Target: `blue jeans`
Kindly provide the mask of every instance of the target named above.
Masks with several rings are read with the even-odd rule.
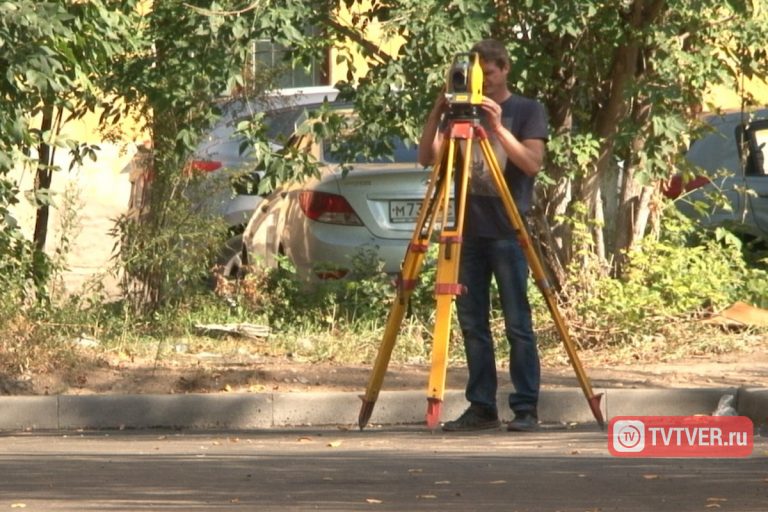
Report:
[[[490,326],[490,289],[492,276],[496,278],[505,324],[505,333],[510,346],[510,377],[515,390],[509,397],[509,406],[516,413],[536,410],[540,385],[540,364],[527,293],[528,265],[517,239],[500,239],[465,237],[462,246],[459,281],[467,290],[456,298],[458,318],[463,335],[469,373],[465,397],[472,404],[496,409],[497,378],[494,347]]]

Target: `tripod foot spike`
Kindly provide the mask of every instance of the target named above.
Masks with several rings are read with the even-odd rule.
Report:
[[[428,428],[433,430],[437,428],[440,419],[442,406],[442,400],[435,398],[428,398],[428,405],[426,417],[426,422]]]
[[[605,429],[605,424],[600,405],[600,402],[603,395],[604,394],[600,393],[588,398],[588,402],[591,410],[601,429]]]
[[[359,413],[358,422],[359,429],[362,431],[368,423],[372,414],[375,405],[375,401],[366,400],[365,396],[360,396],[362,402],[361,408]]]

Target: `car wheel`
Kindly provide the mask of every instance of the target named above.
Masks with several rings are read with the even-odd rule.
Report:
[[[241,279],[245,274],[245,268],[248,264],[247,257],[247,252],[243,243],[243,236],[240,234],[228,240],[217,257],[216,264],[218,271],[224,278],[231,279]]]

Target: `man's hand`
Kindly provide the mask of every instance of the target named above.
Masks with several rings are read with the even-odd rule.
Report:
[[[446,97],[446,87],[444,86],[436,98],[430,113],[430,117],[435,117],[439,120],[442,116],[448,109],[448,101]]]
[[[418,162],[425,167],[433,165],[442,141],[442,136],[439,132],[439,126],[443,115],[448,109],[448,102],[445,96],[446,89],[444,87],[437,96],[423,128],[418,147]]]
[[[488,128],[496,137],[510,160],[527,175],[534,176],[538,173],[543,164],[545,152],[545,144],[543,140],[535,139],[518,140],[511,132],[503,126],[501,118],[502,112],[501,106],[493,100],[484,96],[482,101],[481,108],[486,116]]]
[[[481,109],[485,112],[487,121],[489,128],[492,132],[497,133],[503,126],[501,120],[501,115],[502,111],[500,105],[493,100],[485,96],[484,95],[481,105]]]

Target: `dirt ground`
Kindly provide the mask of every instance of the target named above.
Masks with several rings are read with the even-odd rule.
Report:
[[[364,392],[372,370],[371,365],[343,365],[331,362],[308,362],[285,356],[245,355],[225,356],[208,353],[180,354],[157,361],[128,356],[100,357],[73,367],[15,379],[0,376],[0,395],[91,394],[159,394],[229,392],[235,393],[351,391]],[[758,347],[754,350],[652,363],[632,362],[621,364],[609,361],[601,362],[598,356],[583,354],[582,362],[594,388],[740,387],[768,387],[768,352]],[[390,364],[381,390],[414,390],[427,389],[430,364]],[[543,363],[542,385],[546,388],[578,386],[573,369],[567,364]],[[450,366],[448,370],[447,389],[463,389],[467,370],[461,366]],[[505,368],[499,368],[500,385],[509,386],[509,378]]]

